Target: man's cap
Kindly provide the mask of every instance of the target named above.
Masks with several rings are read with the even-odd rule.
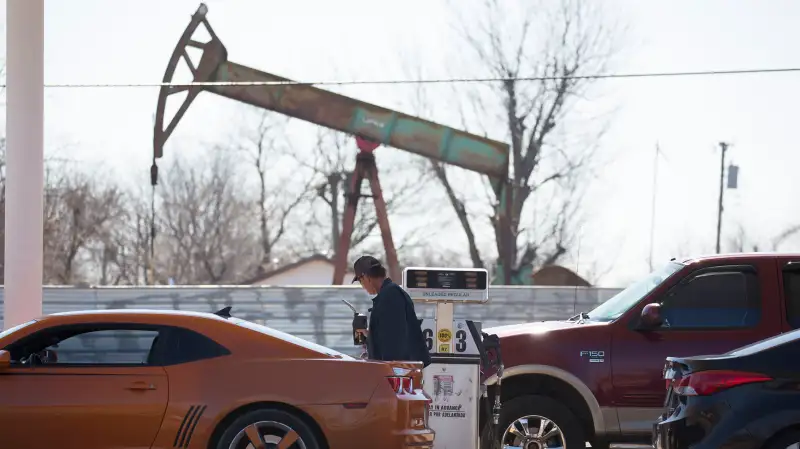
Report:
[[[355,283],[361,276],[365,275],[369,275],[375,268],[382,267],[381,262],[375,258],[371,256],[366,255],[360,257],[354,262],[353,267],[354,277],[351,283]]]

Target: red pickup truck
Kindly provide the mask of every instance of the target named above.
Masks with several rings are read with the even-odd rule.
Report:
[[[496,434],[488,434],[491,426],[483,425],[483,448],[490,440],[501,441],[501,447],[543,448],[548,447],[582,447],[589,441],[593,448],[606,447],[611,443],[649,443],[653,423],[663,408],[665,385],[662,371],[666,357],[717,354],[800,327],[800,254],[779,254],[757,253],[702,257],[679,261],[673,260],[595,308],[564,321],[538,322],[492,328],[483,332],[500,336],[505,367],[500,388],[502,408]],[[497,377],[489,372],[487,401],[493,401]],[[483,424],[491,421],[481,406]]]

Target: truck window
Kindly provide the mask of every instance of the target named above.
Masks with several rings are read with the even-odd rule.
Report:
[[[761,318],[761,303],[758,279],[755,273],[736,271],[738,272],[715,272],[698,274],[690,278],[688,282],[679,285],[666,297],[662,304],[662,315],[665,320],[665,328],[741,328],[752,327],[758,324]]]
[[[783,270],[783,287],[786,311],[786,319],[788,324],[794,329],[800,328],[800,267],[791,266]]]

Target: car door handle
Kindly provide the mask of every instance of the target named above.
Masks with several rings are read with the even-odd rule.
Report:
[[[125,389],[132,390],[140,391],[143,390],[155,390],[156,386],[152,383],[140,382],[133,382]]]

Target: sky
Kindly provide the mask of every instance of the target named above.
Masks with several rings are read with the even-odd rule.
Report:
[[[613,111],[608,117],[609,130],[598,144],[603,158],[584,196],[578,248],[564,264],[580,272],[602,271],[601,285],[619,287],[648,272],[654,176],[657,172],[653,258],[657,264],[677,256],[714,251],[720,164],[718,142],[730,142],[729,160],[740,167],[739,189],[725,191],[723,242],[743,229],[749,240],[766,250],[773,237],[800,220],[800,204],[789,197],[800,189],[800,178],[795,173],[800,161],[795,134],[795,111],[800,99],[800,73],[622,79],[596,82],[592,108]],[[406,79],[410,60],[430,74],[453,74],[452,57],[465,50],[452,31],[453,7],[444,0],[407,0],[399,3],[380,0],[296,0],[280,2],[257,0],[208,0],[209,20],[229,51],[229,60],[299,80]],[[609,20],[626,31],[610,71],[629,73],[800,67],[800,55],[793,46],[800,40],[800,2],[789,0],[703,0],[604,0]],[[176,42],[199,3],[195,0],[157,1],[45,0],[45,84],[127,84],[159,82]],[[125,182],[146,184],[152,151],[152,123],[157,94],[156,88],[53,88],[45,90],[45,151],[103,169]],[[178,152],[189,156],[236,135],[248,119],[241,106],[205,93],[192,106],[167,147],[167,160]],[[356,86],[340,89],[344,94],[399,109],[410,91],[391,86]],[[454,216],[445,215],[435,247],[466,250],[464,238]],[[392,223],[401,235],[420,220],[406,215]],[[379,164],[404,163],[394,149],[379,154]],[[292,140],[308,141],[309,128],[294,127]],[[794,238],[778,249],[787,251],[800,250],[800,240]],[[437,117],[447,117],[447,105],[435,104]],[[458,14],[476,14],[465,1]],[[663,154],[654,170],[656,144]],[[4,7],[0,9],[0,23],[6,23]],[[487,246],[492,236],[481,236]]]

